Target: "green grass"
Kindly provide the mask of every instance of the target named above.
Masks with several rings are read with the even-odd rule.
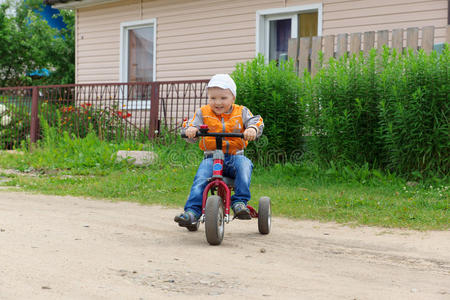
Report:
[[[102,141],[91,135],[83,139],[75,139],[63,135],[44,142],[32,152],[27,152],[23,155],[4,153],[0,154],[0,168],[14,169],[38,176],[7,175],[11,180],[2,184],[18,187],[23,190],[47,194],[80,196],[137,202],[145,204],[158,204],[182,209],[189,192],[197,167],[201,159],[201,154],[196,145],[189,145],[179,139],[166,140],[158,144],[142,144],[131,142],[112,144]],[[262,196],[269,196],[272,200],[274,215],[294,218],[336,222],[353,225],[358,224],[406,228],[422,230],[435,229],[444,230],[450,228],[449,200],[450,196],[448,180],[437,180],[424,183],[409,183],[398,177],[375,170],[371,170],[366,166],[360,168],[334,167],[324,170],[313,164],[305,163],[301,165],[286,164],[269,167],[255,166],[251,184],[252,200],[250,204],[257,208],[257,199]],[[154,164],[147,167],[135,167],[123,162],[119,163],[115,161],[114,152],[121,149],[140,150],[151,150],[158,153],[160,159]]]

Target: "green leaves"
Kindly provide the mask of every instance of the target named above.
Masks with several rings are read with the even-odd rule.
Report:
[[[36,7],[36,3],[30,3],[30,6],[26,2],[21,2],[18,3],[14,14],[7,14],[8,4],[1,4],[0,10],[0,86],[19,86],[45,84],[65,84],[74,82],[74,64],[75,60],[74,33],[74,12],[61,11],[61,14],[68,27],[59,31],[51,27],[37,14],[30,7]],[[44,68],[52,71],[50,77],[39,79],[33,79],[26,74]]]
[[[302,96],[301,81],[296,75],[292,61],[280,62],[278,66],[276,61],[265,64],[263,55],[259,55],[257,58],[244,64],[238,64],[232,75],[237,85],[237,97],[236,102],[249,108],[252,113],[261,115],[265,122],[264,134],[269,141],[263,142],[250,143],[248,153],[253,153],[252,158],[263,164],[269,163],[274,163],[277,159],[286,161],[294,152],[303,151],[303,135],[305,118],[304,113]]]
[[[450,140],[449,121],[450,109],[448,96],[450,91],[448,73],[449,59],[450,55],[448,45],[439,56],[434,52],[427,54],[422,51],[415,55],[410,52],[395,58],[390,58],[383,72],[383,76],[391,87],[380,89],[380,98],[379,115],[381,120],[380,125],[380,138],[383,143],[383,149],[386,154],[385,163],[388,168],[399,173],[418,177],[447,176],[450,171]]]
[[[409,178],[416,178],[419,173],[423,178],[444,177],[450,175],[450,101],[449,64],[450,52],[447,45],[439,55],[434,51],[427,55],[424,51],[399,53],[386,47],[379,56],[374,48],[369,55],[344,56],[338,60],[333,59],[313,78],[307,73],[301,78],[297,77],[290,62],[277,66],[276,62],[265,64],[262,56],[244,64],[239,64],[233,74],[238,86],[237,102],[248,106],[254,113],[261,114],[265,121],[265,131],[269,142],[257,149],[255,158],[261,161],[261,153],[266,156],[272,150],[288,154],[300,149],[304,151],[303,138],[308,137],[307,155],[327,168],[334,163],[341,165],[362,166],[367,164],[372,168],[386,169]],[[277,160],[289,158],[289,155],[280,155]]]

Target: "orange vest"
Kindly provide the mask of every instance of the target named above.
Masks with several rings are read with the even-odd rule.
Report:
[[[204,105],[201,109],[203,119],[203,123],[209,127],[209,132],[224,132],[243,133],[245,129],[243,124],[242,113],[243,106],[233,104],[231,113],[225,113],[219,116],[216,115],[212,110],[209,105]],[[241,138],[230,138],[228,137],[223,139],[222,149],[225,154],[235,154],[237,150],[242,150],[247,146],[248,142]],[[199,143],[200,149],[204,151],[212,150],[216,150],[216,142],[214,137],[202,137]]]
[[[207,132],[228,132],[243,133],[245,129],[242,117],[242,110],[243,106],[234,104],[231,112],[223,114],[219,116],[214,113],[209,105],[201,107],[203,120],[203,124],[208,125],[209,131]],[[236,151],[243,150],[247,146],[248,142],[240,138],[232,138],[228,137],[223,139],[222,144],[222,151],[226,154],[236,154]],[[200,138],[199,146],[203,151],[216,150],[216,138],[208,136]]]

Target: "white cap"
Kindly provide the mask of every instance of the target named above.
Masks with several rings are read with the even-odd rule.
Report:
[[[224,89],[229,89],[236,98],[236,85],[233,79],[227,74],[217,74],[212,77],[207,86],[208,88],[213,87],[218,87]]]

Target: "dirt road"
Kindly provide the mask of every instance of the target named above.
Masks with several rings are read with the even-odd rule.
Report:
[[[258,235],[256,221],[234,221],[227,226],[224,242],[221,246],[210,246],[206,243],[203,226],[193,233],[177,226],[172,220],[178,210],[128,203],[65,197],[34,195],[18,192],[0,191],[0,299],[223,299],[232,297],[238,299],[450,299],[450,232],[421,232],[364,227],[351,228],[336,224],[274,218],[272,232],[267,236]]]

